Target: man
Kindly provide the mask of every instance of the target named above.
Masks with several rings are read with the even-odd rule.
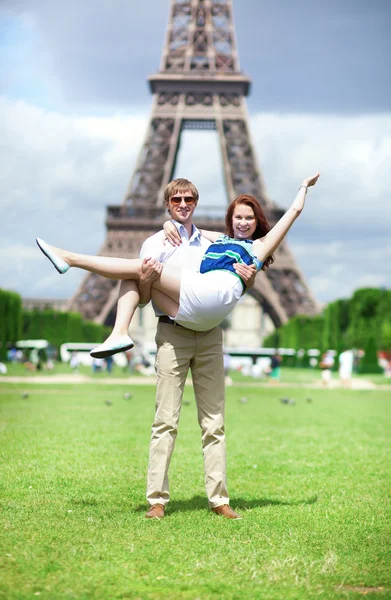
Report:
[[[322,356],[320,363],[322,383],[323,387],[329,387],[331,383],[332,373],[332,368],[334,365],[334,357],[332,351],[327,350]]]
[[[226,472],[224,416],[225,401],[222,332],[220,327],[204,332],[196,332],[180,326],[154,306],[158,322],[156,338],[157,349],[156,366],[157,382],[155,419],[152,426],[147,484],[147,500],[150,507],[146,514],[147,518],[164,518],[165,507],[170,498],[169,491],[168,471],[176,437],[184,387],[189,369],[191,370],[198,414],[198,421],[201,427],[206,489],[210,508],[215,513],[231,519],[242,518],[230,507],[226,481]],[[168,184],[164,193],[166,207],[180,234],[182,243],[174,247],[165,242],[165,232],[161,231],[146,240],[141,248],[140,257],[144,259],[139,285],[141,305],[149,301],[151,284],[159,276],[162,262],[198,271],[202,257],[210,242],[203,237],[193,223],[193,214],[198,202],[199,193],[192,183],[185,179],[177,179]],[[249,286],[254,285],[255,273],[251,267],[240,265],[237,270]]]
[[[352,382],[353,362],[354,358],[353,351],[349,349],[345,348],[343,352],[339,356],[339,375],[342,387],[349,388],[352,386]]]
[[[279,354],[277,350],[272,356],[270,366],[271,370],[270,374],[271,378],[271,381],[276,384],[278,384],[280,379],[281,368],[282,358],[280,354]]]

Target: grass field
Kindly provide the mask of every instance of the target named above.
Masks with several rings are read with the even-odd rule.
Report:
[[[310,384],[321,381],[321,373],[319,369],[305,368],[297,368],[283,367],[281,379],[282,383],[305,384]],[[36,377],[56,375],[71,375],[72,371],[69,364],[60,362],[55,364],[54,371],[37,371],[33,372],[26,370],[25,366],[21,364],[17,364],[7,363],[7,376],[30,377]],[[113,370],[111,374],[104,371],[93,373],[91,367],[81,365],[76,373],[90,377],[97,381],[104,379],[110,380],[110,378],[123,378],[125,381],[129,376],[134,377],[141,376],[136,370],[129,374],[128,368],[121,368],[114,365]],[[358,380],[363,379],[370,381],[378,385],[391,385],[391,379],[386,377],[382,374],[355,375],[354,378]],[[234,381],[242,383],[258,381],[262,383],[266,383],[270,382],[270,378],[265,377],[255,379],[251,376],[244,376],[241,372],[232,370],[230,375]],[[333,382],[338,382],[338,372],[334,372],[332,376]]]
[[[275,389],[236,387],[227,388],[227,413],[228,475],[231,505],[245,517],[240,521],[227,521],[208,512],[204,488],[200,437],[191,387],[186,389],[179,434],[170,471],[172,498],[164,521],[145,520],[145,486],[150,428],[154,410],[154,387],[100,384],[72,385],[19,385],[0,383],[1,480],[0,485],[0,598],[19,600],[36,597],[44,599],[230,599],[391,598],[389,445],[391,418],[389,392],[377,391]],[[278,399],[283,395],[295,398],[296,405],[284,405]],[[124,400],[125,391],[134,393],[131,400]]]

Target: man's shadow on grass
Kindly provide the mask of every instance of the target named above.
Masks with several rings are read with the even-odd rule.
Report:
[[[250,510],[255,508],[259,508],[272,505],[288,506],[311,505],[316,503],[318,499],[318,495],[314,495],[306,499],[290,500],[281,500],[269,498],[263,498],[248,500],[244,498],[234,496],[230,500],[230,504],[234,509],[243,510]],[[171,500],[168,506],[170,512],[183,512],[206,509],[207,504],[207,500],[206,496],[195,495],[191,498],[182,500]],[[146,505],[145,504],[135,507],[136,512],[142,512],[146,510]]]

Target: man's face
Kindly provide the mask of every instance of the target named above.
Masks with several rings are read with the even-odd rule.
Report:
[[[189,191],[185,191],[183,192],[178,192],[173,195],[166,204],[168,210],[172,219],[173,219],[184,225],[192,222],[192,217],[197,204],[191,192]]]

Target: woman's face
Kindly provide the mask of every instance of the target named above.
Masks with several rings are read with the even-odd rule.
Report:
[[[234,238],[239,239],[251,239],[256,229],[257,225],[256,219],[252,208],[245,204],[238,204],[235,208],[233,213],[232,222]]]

